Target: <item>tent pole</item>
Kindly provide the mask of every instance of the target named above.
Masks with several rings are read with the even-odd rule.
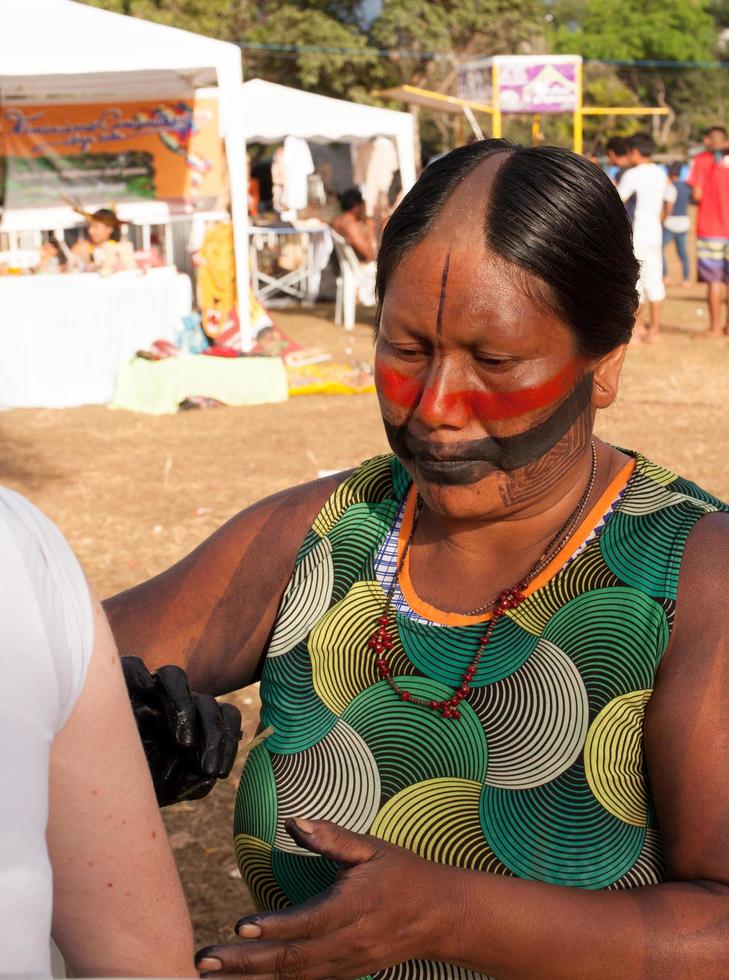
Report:
[[[223,124],[230,189],[230,206],[233,230],[238,307],[241,341],[241,348],[245,353],[253,347],[253,338],[251,328],[249,287],[248,210],[246,146],[242,122],[242,71],[240,49],[235,49],[235,55],[219,71],[218,80],[220,92],[221,119]]]
[[[492,65],[492,100],[494,109],[492,115],[492,138],[501,138],[503,134],[502,131],[502,118],[500,106],[500,85],[499,68],[498,64],[495,60]]]
[[[582,63],[581,60],[575,65],[576,79],[576,99],[573,117],[573,148],[575,153],[582,154],[583,150],[583,78]]]

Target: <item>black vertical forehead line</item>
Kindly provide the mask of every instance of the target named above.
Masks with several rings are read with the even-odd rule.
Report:
[[[445,303],[450,259],[450,251],[446,255],[443,269],[441,277],[441,282],[439,299],[439,303],[436,322],[436,337],[440,338],[442,331],[442,326]]]

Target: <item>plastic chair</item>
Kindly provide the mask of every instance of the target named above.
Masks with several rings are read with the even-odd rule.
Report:
[[[336,280],[335,319],[335,325],[343,325],[346,330],[353,330],[355,322],[357,294],[360,275],[360,263],[352,247],[336,232],[332,230],[331,234],[335,252],[339,266],[339,275]]]

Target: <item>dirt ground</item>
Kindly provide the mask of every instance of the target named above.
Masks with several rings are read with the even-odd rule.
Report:
[[[66,410],[18,410],[0,414],[0,482],[22,492],[49,514],[66,534],[100,595],[109,595],[154,574],[186,554],[221,523],[251,502],[292,484],[314,479],[321,470],[342,470],[386,448],[374,394],[347,397],[301,396],[281,405],[188,412],[172,417],[152,417],[94,407]],[[599,419],[598,434],[616,444],[636,448],[727,500],[729,491],[729,341],[696,340],[707,321],[702,287],[670,289],[665,309],[665,334],[662,344],[630,347],[619,402]],[[207,799],[166,810],[166,822],[190,904],[198,944],[231,939],[234,921],[251,908],[247,893],[236,872],[232,846],[232,814],[239,764],[232,776]],[[338,358],[371,356],[371,327],[365,316],[350,335],[334,327],[331,307],[274,313],[277,322],[303,345],[324,345]],[[257,720],[257,695],[253,688],[232,695],[244,712],[246,732],[252,734]]]

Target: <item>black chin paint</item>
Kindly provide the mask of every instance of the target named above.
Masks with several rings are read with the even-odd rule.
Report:
[[[389,444],[397,457],[403,461],[415,464],[420,476],[429,483],[460,486],[476,483],[494,471],[511,472],[534,462],[546,454],[563,438],[590,404],[592,391],[593,375],[587,372],[546,420],[521,433],[504,437],[489,437],[449,444],[447,448],[411,435],[406,425],[397,426],[383,419]]]

